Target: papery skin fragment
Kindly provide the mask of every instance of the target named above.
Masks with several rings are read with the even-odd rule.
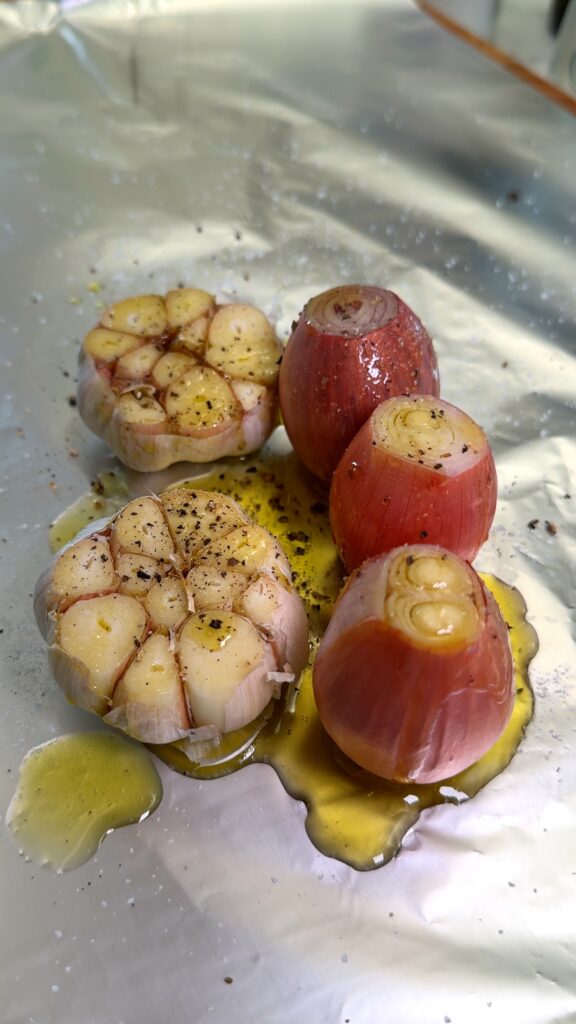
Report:
[[[336,546],[347,569],[351,571],[367,559],[403,544],[432,543],[446,547],[471,562],[487,538],[495,514],[497,495],[497,474],[491,449],[480,427],[458,408],[434,396],[410,396],[390,399],[378,407],[351,442],[339,463],[332,479],[329,503],[331,528]],[[403,452],[384,447],[374,425],[379,417],[389,417],[400,407],[413,408],[418,415],[423,409],[456,425],[455,440],[448,455],[442,446],[431,458],[428,451],[411,448]],[[462,441],[458,441],[460,429],[468,431]]]
[[[192,744],[215,743],[219,732],[240,728],[259,714],[278,690],[278,683],[297,679],[308,658],[308,624],[302,601],[293,589],[289,563],[275,538],[253,523],[237,503],[221,493],[178,487],[164,495],[135,498],[109,521],[99,523],[93,535],[87,530],[63,550],[40,577],[35,596],[35,612],[40,629],[50,644],[50,658],[55,677],[71,701],[104,717],[107,722],[144,742],[158,744],[189,737]],[[244,666],[243,643],[235,643],[235,678],[214,679],[214,695],[202,644],[196,645],[197,674],[184,658],[183,638],[199,610],[205,622],[204,639],[209,650],[226,615],[238,624],[239,636],[251,637],[252,653]],[[130,629],[112,615],[116,605],[128,614]],[[197,721],[194,717],[194,707],[205,709]],[[99,581],[105,586],[103,593],[93,592]],[[267,601],[253,599],[260,592],[269,596]],[[214,711],[211,722],[206,717],[206,707]],[[87,629],[79,632],[76,624],[87,623]]]
[[[362,285],[345,286],[332,289],[310,300],[302,312],[283,353],[279,379],[279,396],[283,420],[294,449],[307,468],[327,483],[346,447],[377,405],[392,395],[417,392],[437,395],[439,391],[438,367],[431,338],[418,318],[398,296],[384,289]],[[363,303],[375,310],[374,319],[358,325],[354,306]]]
[[[270,324],[260,311],[247,305],[233,304],[217,307],[213,296],[196,289],[182,289],[167,293],[166,300],[157,295],[139,296],[120,302],[103,313],[100,325],[88,334],[80,355],[78,405],[82,418],[95,433],[102,437],[125,464],[144,473],[160,470],[178,461],[210,462],[227,455],[247,454],[261,446],[273,429],[276,410],[277,378],[281,347]],[[167,369],[166,355],[173,357]],[[214,322],[214,342],[210,333]],[[184,323],[185,316],[196,318]]]
[[[500,736],[511,714],[514,700],[513,666],[506,625],[491,594],[468,564],[438,547],[414,544],[367,561],[351,575],[336,603],[334,613],[318,651],[313,670],[314,695],[322,725],[344,753],[366,770],[394,782],[432,783],[451,777],[473,764]],[[392,589],[389,574],[395,560],[416,559],[428,556],[458,560],[463,582],[452,595],[449,588],[405,588],[415,607],[447,601],[471,602],[478,619],[475,635],[453,640],[408,633],[388,612],[387,600]]]

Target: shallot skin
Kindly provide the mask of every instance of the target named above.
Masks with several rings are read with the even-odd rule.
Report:
[[[319,649],[314,666],[314,695],[322,724],[339,748],[359,766],[385,779],[401,783],[431,784],[452,777],[478,760],[497,741],[510,717],[514,699],[513,666],[506,625],[492,596],[477,576],[473,587],[480,625],[473,641],[439,650],[407,635],[388,618],[380,598],[390,555],[370,560],[351,576],[336,605],[334,615]]]
[[[403,544],[424,543],[438,544],[456,553],[467,561],[472,561],[487,538],[495,514],[497,495],[497,475],[493,456],[487,440],[478,427],[457,408],[435,398],[435,406],[444,412],[472,424],[480,437],[475,450],[463,444],[447,458],[445,453],[438,454],[438,461],[419,459],[417,451],[409,457],[382,447],[375,439],[372,417],[365,423],[346,450],[333,476],[330,493],[330,522],[335,543],[346,568],[351,571],[367,559]]]
[[[302,461],[313,474],[328,482],[345,448],[376,406],[390,396],[405,393],[439,394],[438,368],[432,341],[421,322],[408,306],[393,292],[370,286],[354,285],[331,289],[309,301],[300,316],[283,354],[279,378],[279,398],[283,420],[292,445]],[[369,304],[376,314],[364,324],[356,313],[362,303]]]

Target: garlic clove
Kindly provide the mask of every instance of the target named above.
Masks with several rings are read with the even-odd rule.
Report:
[[[252,523],[237,527],[225,536],[212,542],[198,558],[198,565],[209,565],[221,571],[233,570],[246,576],[250,577],[260,572],[280,573],[290,581],[291,572],[288,560],[280,545],[267,530]]]
[[[214,306],[214,296],[204,290],[189,288],[183,288],[167,292],[165,300],[169,328],[183,328],[195,321],[212,313]]]
[[[190,368],[165,391],[165,407],[168,415],[174,419],[181,432],[195,436],[203,436],[217,433],[225,429],[230,422],[241,418],[241,408],[226,380],[210,367],[198,365]]]
[[[231,387],[241,406],[243,411],[242,429],[247,451],[253,451],[262,445],[273,428],[276,410],[274,394],[270,388],[241,381],[232,381]]]
[[[141,295],[121,301],[108,308],[101,317],[101,324],[106,328],[113,330],[135,334],[145,337],[161,336],[169,324],[164,300],[158,295]]]
[[[193,567],[186,576],[186,587],[193,600],[196,611],[215,610],[219,609],[232,610],[235,603],[245,590],[247,583],[245,576],[240,573],[198,565]]]
[[[161,499],[171,533],[183,558],[187,560],[193,557],[216,539],[232,531],[235,527],[249,522],[249,518],[237,502],[225,495],[215,491],[193,490],[186,488],[175,488],[162,495]]]
[[[139,433],[157,433],[166,429],[168,425],[168,417],[162,405],[150,394],[145,391],[141,390],[122,394],[117,401],[117,414],[119,422],[125,427]]]
[[[230,304],[218,310],[210,325],[205,356],[208,363],[229,376],[265,385],[269,385],[276,380],[281,352],[279,343],[271,324],[261,311],[248,305]]]
[[[208,316],[202,316],[190,324],[180,329],[176,337],[172,343],[171,347],[176,349],[183,350],[192,354],[198,354],[202,353],[208,334],[210,319]]]
[[[152,374],[152,380],[156,387],[163,391],[167,389],[171,384],[184,374],[183,373],[198,362],[192,355],[183,352],[173,351],[165,354],[156,362]]]
[[[62,653],[83,666],[85,678],[84,690],[88,689],[88,699],[75,699],[81,706],[102,712],[109,703],[116,681],[143,640],[146,627],[146,614],[140,602],[132,597],[116,594],[78,600],[62,614],[58,622],[55,645]]]
[[[194,610],[194,605],[190,598],[181,576],[169,575],[152,584],[144,599],[144,605],[149,616],[151,624],[154,628],[170,631],[178,630],[190,612]]]
[[[272,649],[248,620],[231,612],[199,612],[190,617],[182,628],[179,639],[181,668],[191,713],[196,724],[213,724],[224,733],[238,728],[252,720],[263,710],[273,694],[273,687],[266,675],[277,668]]]
[[[160,633],[149,637],[139,650],[115,688],[112,703],[112,711],[104,719],[117,726],[122,719],[122,728],[135,738],[147,743],[163,743],[172,742],[191,728],[180,678],[178,663],[168,638]]]
[[[306,611],[302,601],[297,593],[274,576],[262,575],[252,581],[236,605],[236,611],[250,619],[271,641],[278,664],[298,677],[306,665],[309,657],[308,628]]]
[[[57,613],[63,611],[71,601],[58,592],[58,586],[63,586],[74,581],[74,576],[69,580],[60,578],[56,593],[53,589],[54,575],[59,561],[72,546],[86,539],[108,541],[106,535],[109,529],[110,521],[107,517],[92,522],[78,533],[75,539],[69,542],[55,554],[37,580],[33,597],[34,614],[39,630],[48,644],[52,644],[55,634],[58,617]],[[115,574],[113,586],[105,589],[104,593],[116,590],[118,580]],[[102,553],[107,555],[109,550],[104,549]]]
[[[119,580],[118,592],[136,597],[143,597],[155,583],[160,582],[164,575],[172,569],[171,565],[148,556],[123,552],[116,557],[116,568]]]
[[[91,536],[68,546],[54,564],[48,592],[47,605],[49,609],[59,605],[61,609],[77,598],[83,596],[101,594],[114,589],[118,583],[109,545],[105,537]]]
[[[138,555],[146,555],[159,560],[169,560],[175,555],[174,543],[164,516],[161,502],[153,498],[145,497],[132,500],[114,519],[111,532],[111,545],[115,554],[120,550]]]
[[[155,344],[146,344],[121,356],[116,364],[115,375],[117,379],[122,381],[141,382],[150,376],[154,367],[158,362],[163,351],[162,346]]]
[[[106,364],[115,362],[119,358],[143,345],[145,341],[136,335],[106,328],[96,328],[88,333],[84,341],[84,351],[98,361]]]
[[[269,393],[268,389],[265,386],[247,381],[239,380],[233,380],[231,383],[231,388],[235,396],[238,400],[244,412],[251,413],[258,409]]]

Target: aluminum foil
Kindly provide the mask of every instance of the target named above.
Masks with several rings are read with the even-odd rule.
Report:
[[[100,305],[141,291],[163,291],[181,281],[255,302],[276,320],[283,337],[307,297],[341,281],[365,281],[390,286],[412,305],[435,337],[445,396],[484,424],[494,448],[501,486],[495,526],[476,564],[520,588],[542,645],[532,669],[537,714],[512,765],[467,805],[436,808],[422,816],[393,863],[365,875],[317,853],[304,832],[304,807],[287,795],[271,768],[258,764],[214,783],[193,782],[160,766],[166,795],[158,811],[147,821],[109,836],[92,862],[60,877],[24,861],[4,833],[0,845],[2,901],[0,980],[3,1024],[209,1024],[375,1023],[546,1024],[576,1020],[575,906],[576,884],[576,692],[574,630],[576,375],[574,355],[576,188],[574,178],[576,123],[569,115],[440,29],[407,0],[319,0],[303,5],[284,0],[123,0],[77,5],[28,1],[0,5],[2,303],[0,307],[2,453],[0,807],[9,805],[21,759],[31,746],[63,733],[96,727],[91,717],[67,705],[52,680],[31,608],[30,592],[48,553],[48,523],[115,462],[70,406],[79,340],[97,319]],[[150,481],[128,473],[133,494],[146,489]]]

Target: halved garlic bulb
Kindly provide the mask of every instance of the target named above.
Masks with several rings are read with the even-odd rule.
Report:
[[[70,700],[145,743],[169,743],[211,726],[214,735],[236,729],[252,721],[276,694],[278,682],[296,680],[308,660],[308,625],[303,603],[293,588],[288,560],[277,542],[267,531],[253,523],[237,503],[219,492],[177,488],[159,496],[136,498],[92,535],[85,531],[56,557],[37,584],[35,599],[36,619],[47,642],[55,678]]]
[[[369,560],[353,572],[337,601],[333,615],[317,653],[313,676],[314,694],[321,722],[340,749],[359,765],[377,775],[396,782],[432,783],[456,775],[482,756],[497,740],[510,718],[515,694],[513,664],[506,626],[496,602],[470,565],[455,554],[433,544],[405,546]]]
[[[229,455],[245,454],[259,448],[273,428],[276,405],[276,390],[281,346],[269,321],[258,309],[238,302],[218,307],[212,295],[199,289],[185,288],[170,291],[166,296],[142,295],[121,301],[105,311],[98,326],[87,334],[80,356],[78,408],[87,425],[108,443],[118,457],[131,468],[142,471],[158,471],[178,461],[208,462]]]

